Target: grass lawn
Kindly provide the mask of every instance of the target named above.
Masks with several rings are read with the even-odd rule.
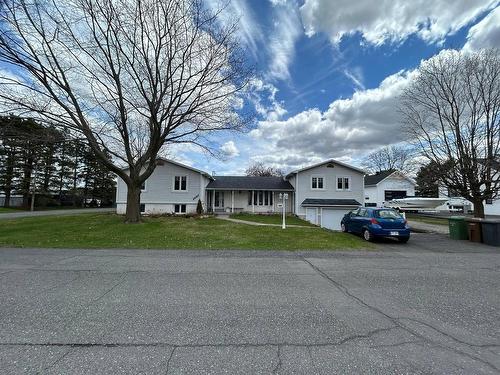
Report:
[[[269,215],[258,214],[242,213],[230,215],[231,218],[249,221],[268,224],[282,224],[282,215],[277,214]],[[295,216],[287,215],[286,220],[286,224],[294,225],[311,226],[315,226],[310,223]]]
[[[0,246],[23,247],[84,248],[140,248],[163,249],[234,249],[277,250],[334,250],[370,248],[373,247],[355,235],[333,232],[324,229],[302,228],[288,228],[284,230],[278,227],[254,226],[234,223],[214,218],[179,218],[173,217],[145,218],[141,224],[124,224],[122,217],[112,214],[83,214],[75,216],[26,218],[0,221]]]
[[[406,214],[406,218],[411,221],[415,221],[430,224],[448,226],[448,219],[446,218],[433,217],[421,216],[413,214]]]
[[[5,213],[18,212],[23,210],[15,208],[10,208],[0,207],[0,214]]]

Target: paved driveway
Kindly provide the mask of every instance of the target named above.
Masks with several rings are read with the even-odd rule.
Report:
[[[264,373],[381,373],[476,373],[492,374],[500,372],[500,250],[464,242],[453,242],[437,235],[416,234],[409,247],[388,242],[379,245],[387,250],[378,252],[308,253],[160,251],[0,249],[0,373],[96,374],[101,373]]]

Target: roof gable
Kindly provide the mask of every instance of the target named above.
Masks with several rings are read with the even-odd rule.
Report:
[[[361,169],[339,161],[332,159],[328,159],[328,160],[312,165],[299,169],[292,171],[286,175],[286,179],[290,177],[294,174],[307,170],[323,166],[324,165],[332,164],[334,165],[336,164],[343,167],[347,168],[364,175],[366,173],[365,171]]]
[[[399,176],[404,179],[405,179],[414,185],[416,185],[415,181],[410,178],[401,172],[396,170],[384,170],[386,171],[381,171],[376,173],[372,175],[365,176],[365,180],[364,185],[367,186],[373,186],[377,185],[383,181],[384,180],[391,177],[392,176]]]
[[[191,166],[189,166],[173,160],[161,157],[157,157],[156,160],[157,166],[162,165],[162,161],[164,163],[169,163],[183,168],[188,169],[201,174],[211,179],[213,179],[213,177],[208,173],[202,170],[200,170]],[[122,169],[124,170],[128,170],[129,168],[127,167]]]

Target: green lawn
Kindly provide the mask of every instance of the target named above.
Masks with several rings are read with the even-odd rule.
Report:
[[[446,218],[433,217],[421,216],[413,214],[406,214],[406,218],[411,221],[415,221],[429,224],[440,225],[448,226],[448,219]]]
[[[171,217],[145,218],[141,224],[124,224],[122,217],[112,214],[83,214],[75,216],[26,218],[0,221],[0,246],[27,247],[80,248],[140,248],[163,249],[244,249],[267,250],[334,250],[372,248],[372,246],[354,235],[332,232],[324,229],[300,228],[288,228],[284,230],[278,227],[255,226],[235,223],[214,218],[182,218]]]
[[[0,207],[0,214],[4,213],[17,212],[21,211],[20,209],[14,208],[8,208]]]
[[[282,215],[277,214],[269,215],[258,214],[244,213],[240,213],[236,214],[230,215],[231,218],[249,221],[268,224],[282,224]],[[294,225],[311,226],[315,226],[310,223],[295,216],[287,215],[286,218],[286,224]]]

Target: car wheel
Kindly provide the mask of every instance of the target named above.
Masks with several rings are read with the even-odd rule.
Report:
[[[341,223],[341,231],[345,233],[349,232],[348,231],[348,230],[347,226],[343,223]]]
[[[365,229],[363,232],[363,238],[367,241],[371,241],[373,240],[373,236],[372,235],[369,231],[370,230]]]
[[[409,237],[401,237],[397,239],[399,240],[398,241],[401,243],[407,243],[409,241]]]

